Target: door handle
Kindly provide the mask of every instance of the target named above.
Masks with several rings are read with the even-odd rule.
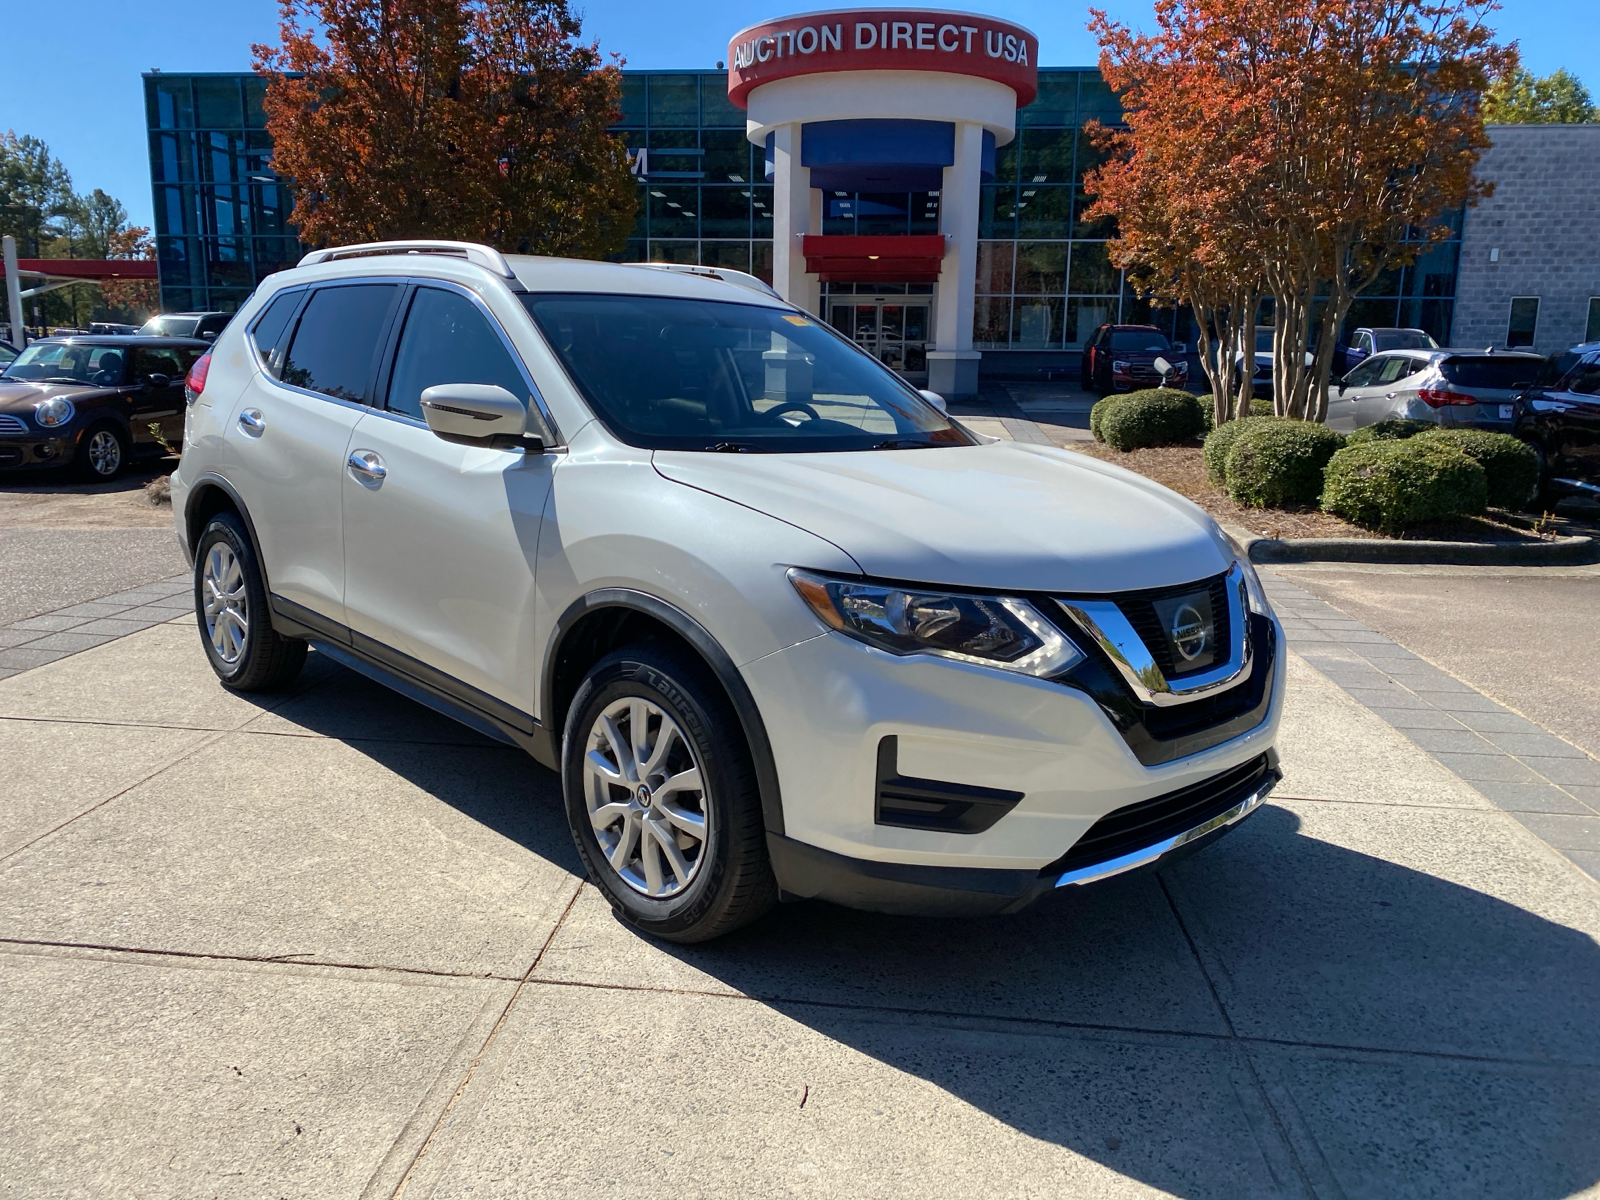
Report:
[[[381,485],[387,474],[383,460],[376,452],[369,450],[354,450],[349,456],[347,464],[351,472],[362,485],[374,489]]]
[[[259,409],[245,409],[238,416],[238,426],[247,434],[254,437],[259,437],[264,431],[266,423],[262,414]]]
[[[1385,394],[1385,399],[1392,399],[1396,398],[1397,393],[1392,391]]]

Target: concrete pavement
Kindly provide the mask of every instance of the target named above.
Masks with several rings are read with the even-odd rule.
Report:
[[[1123,879],[1001,921],[899,920],[802,903],[710,947],[667,948],[628,932],[580,877],[552,773],[313,655],[297,687],[265,702],[228,695],[209,674],[187,615],[0,680],[0,1196],[408,1196],[903,1195],[936,1187],[947,1196],[1565,1196],[1595,1190],[1600,1170],[1600,885],[1350,692],[1294,656],[1283,748],[1288,774],[1274,801],[1227,839],[1164,875]]]

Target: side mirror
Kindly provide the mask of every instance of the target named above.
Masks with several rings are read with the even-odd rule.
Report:
[[[171,377],[163,373],[150,373],[146,378],[145,382],[152,388],[164,388],[170,386],[172,382]]]
[[[942,395],[922,388],[918,394],[943,414],[948,414],[947,402]]]
[[[430,430],[441,439],[456,444],[506,449],[523,448],[535,453],[543,450],[543,442],[536,436],[527,434],[527,408],[512,392],[496,385],[464,384],[442,384],[425,389],[420,397],[421,408]]]

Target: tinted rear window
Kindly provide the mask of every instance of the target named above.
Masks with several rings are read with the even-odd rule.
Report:
[[[1133,331],[1123,330],[1113,332],[1110,341],[1110,349],[1118,351],[1151,351],[1160,352],[1170,350],[1172,346],[1166,336],[1158,331]]]
[[[399,287],[391,284],[365,284],[320,288],[310,298],[300,318],[280,374],[285,383],[341,399],[364,403],[375,362],[380,338]]]
[[[285,330],[286,326],[303,294],[300,289],[280,294],[274,298],[256,322],[250,334],[252,340],[263,361],[269,361]]]
[[[1540,360],[1529,358],[1524,359],[1476,357],[1445,359],[1441,365],[1442,374],[1450,383],[1464,388],[1519,390],[1532,384],[1539,371],[1541,364]]]
[[[1417,349],[1427,349],[1434,348],[1436,344],[1431,337],[1423,331],[1413,330],[1382,331],[1374,334],[1378,350]]]

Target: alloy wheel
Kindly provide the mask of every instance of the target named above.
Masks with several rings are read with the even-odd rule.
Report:
[[[123,452],[120,440],[114,432],[108,429],[100,429],[91,435],[86,448],[91,467],[98,476],[107,477],[114,475],[121,465]]]
[[[631,889],[653,899],[668,899],[682,892],[697,877],[706,858],[710,831],[710,810],[701,766],[687,737],[673,718],[657,705],[641,697],[625,697],[607,706],[596,718],[587,737],[583,767],[584,797],[592,829],[604,858]]]
[[[207,552],[202,575],[206,629],[213,648],[221,661],[230,666],[240,660],[248,635],[248,600],[242,567],[232,548],[222,541],[213,544]]]

